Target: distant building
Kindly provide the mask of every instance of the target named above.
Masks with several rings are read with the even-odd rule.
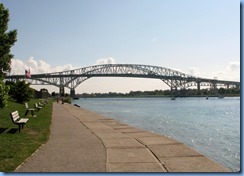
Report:
[[[40,91],[36,91],[36,92],[35,95],[36,93],[36,98],[43,99],[45,99],[49,97],[50,95],[48,91],[49,90],[42,88],[44,89],[40,89]]]

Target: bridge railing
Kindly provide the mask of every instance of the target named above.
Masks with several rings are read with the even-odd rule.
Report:
[[[137,77],[144,78],[159,79],[165,82],[171,89],[184,88],[188,87],[194,83],[200,90],[201,83],[207,83],[216,88],[217,84],[232,85],[240,87],[240,82],[220,80],[197,77],[187,74],[171,69],[163,67],[147,65],[125,64],[106,64],[104,65],[98,65],[60,72],[39,74],[33,74],[29,79],[24,76],[26,75],[15,75],[7,76],[5,80],[10,80],[14,81],[19,80],[26,80],[32,84],[38,85],[43,84],[48,84],[56,86],[60,88],[67,87],[73,90],[80,84],[86,80],[93,77]]]

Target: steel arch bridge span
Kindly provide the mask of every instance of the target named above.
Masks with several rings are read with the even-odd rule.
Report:
[[[25,75],[15,75],[7,76],[6,80],[14,81],[19,80],[25,80],[29,82],[33,85],[52,85],[56,86],[60,88],[60,94],[64,93],[65,86],[71,90],[71,95],[75,95],[75,88],[83,82],[88,79],[94,77],[126,77],[143,78],[160,79],[169,86],[171,90],[180,88],[180,89],[189,87],[193,86],[197,86],[199,90],[201,85],[208,83],[210,85],[214,88],[216,88],[217,84],[222,84],[227,86],[227,87],[231,85],[240,87],[240,82],[219,80],[213,79],[209,79],[197,77],[187,74],[171,69],[163,67],[147,65],[125,64],[107,64],[105,65],[98,65],[86,67],[81,68],[67,71],[51,73],[31,75],[31,78],[26,78]]]

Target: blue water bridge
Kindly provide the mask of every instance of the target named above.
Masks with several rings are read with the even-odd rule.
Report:
[[[147,65],[127,64],[106,64],[104,65],[98,65],[90,66],[72,70],[59,72],[38,74],[33,74],[29,79],[24,75],[12,75],[6,76],[5,80],[9,81],[13,81],[24,80],[28,82],[33,85],[53,85],[59,88],[60,95],[64,94],[65,87],[70,89],[70,94],[73,98],[75,95],[75,89],[83,82],[93,77],[123,77],[138,78],[159,79],[163,81],[167,85],[170,87],[172,95],[176,91],[180,89],[185,89],[194,86],[196,86],[199,91],[202,86],[209,86],[211,90],[216,90],[218,86],[224,86],[228,89],[231,87],[235,87],[240,88],[240,82],[233,81],[229,81],[214,79],[203,78],[194,76],[187,74],[168,68],[156,66]]]

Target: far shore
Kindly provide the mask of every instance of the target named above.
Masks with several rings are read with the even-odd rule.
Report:
[[[78,96],[73,99],[84,98],[170,98],[173,96],[88,96],[86,97],[82,96]],[[179,98],[206,98],[206,97],[210,98],[210,97],[212,98],[217,97],[215,98],[236,97],[240,97],[240,95],[228,95],[224,96],[214,95],[199,95],[193,96],[193,95],[191,96],[174,96],[172,97]]]

